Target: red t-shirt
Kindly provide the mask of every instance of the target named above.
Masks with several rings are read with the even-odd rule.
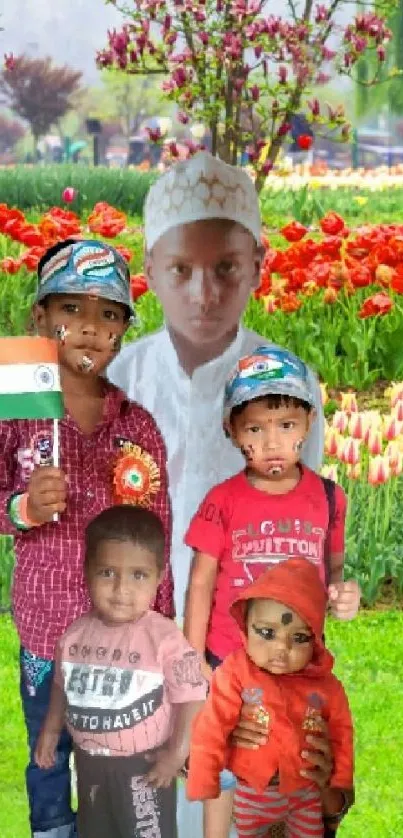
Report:
[[[298,484],[288,493],[281,495],[271,495],[251,486],[244,471],[216,486],[207,494],[191,522],[184,542],[193,549],[214,557],[218,563],[216,583],[205,646],[220,659],[242,646],[239,629],[228,611],[239,591],[256,579],[271,563],[294,557],[304,557],[317,565],[322,581],[325,582],[324,547],[329,525],[329,508],[322,479],[305,466]],[[330,553],[344,552],[344,530],[346,507],[346,498],[340,486],[336,484],[335,497],[335,513],[330,534]]]

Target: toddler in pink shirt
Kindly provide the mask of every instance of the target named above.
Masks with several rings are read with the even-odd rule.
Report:
[[[164,568],[164,533],[162,523],[152,511],[132,506],[115,506],[102,512],[87,526],[85,570],[93,608],[69,627],[58,643],[50,707],[38,740],[35,756],[38,766],[46,769],[54,764],[56,745],[65,722],[74,741],[78,791],[78,828],[80,838],[128,838],[148,834],[161,838],[176,838],[175,781],[188,756],[191,720],[206,696],[206,685],[201,673],[199,655],[191,648],[174,622],[150,609]]]

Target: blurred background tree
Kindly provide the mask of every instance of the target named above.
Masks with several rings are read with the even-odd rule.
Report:
[[[23,54],[17,57],[11,56],[6,60],[0,76],[0,91],[3,95],[3,101],[15,114],[28,123],[33,137],[35,154],[39,139],[45,135],[73,106],[73,95],[79,91],[82,73],[73,70],[66,65],[62,66],[55,65],[50,57],[33,59]]]
[[[98,53],[97,61],[100,68],[113,68],[128,76],[154,78],[159,76],[166,99],[176,105],[179,122],[204,124],[209,145],[213,153],[232,163],[243,159],[254,167],[258,189],[276,161],[280,152],[289,142],[293,121],[313,89],[328,82],[333,74],[354,79],[356,67],[362,55],[368,51],[375,53],[377,65],[368,85],[376,84],[379,66],[384,60],[386,44],[391,35],[383,16],[383,9],[392,0],[378,0],[375,6],[367,3],[364,10],[351,15],[347,24],[341,25],[338,15],[353,5],[347,0],[333,0],[328,4],[315,3],[311,0],[287,0],[279,8],[261,0],[190,0],[173,4],[166,0],[134,0],[128,5],[121,5],[119,0],[105,0],[122,12],[125,22],[120,31],[108,31],[108,46]],[[317,132],[326,127],[341,139],[348,140],[350,130],[342,107],[322,110],[320,101],[315,98],[309,102],[306,115]],[[312,143],[312,136],[305,131],[300,139],[292,137],[301,150],[306,151]],[[149,135],[158,142],[158,130]],[[204,144],[195,143],[192,152]]]

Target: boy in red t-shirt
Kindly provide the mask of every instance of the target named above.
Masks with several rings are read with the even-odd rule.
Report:
[[[334,486],[332,515],[323,480],[300,462],[304,447],[309,436],[315,414],[313,394],[310,389],[307,368],[301,360],[288,351],[261,346],[251,355],[241,359],[227,381],[224,400],[224,424],[226,432],[245,457],[246,469],[216,486],[208,493],[192,521],[185,537],[186,544],[195,550],[190,574],[185,612],[184,631],[191,645],[205,657],[204,675],[208,678],[225,657],[242,646],[240,633],[230,614],[230,607],[241,591],[274,563],[294,557],[301,557],[316,564],[323,585],[327,587],[331,612],[339,619],[352,619],[358,611],[360,596],[359,585],[353,580],[343,582],[344,549],[345,495],[340,486]]]

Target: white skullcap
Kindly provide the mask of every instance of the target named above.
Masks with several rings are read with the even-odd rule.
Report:
[[[189,159],[175,164],[152,185],[146,198],[144,210],[145,244],[149,251],[159,238],[171,229],[177,226],[201,220],[224,219],[237,222],[251,232],[259,245],[261,238],[261,222],[258,198],[255,187],[248,173],[241,168],[227,164],[205,151],[201,151]]]

